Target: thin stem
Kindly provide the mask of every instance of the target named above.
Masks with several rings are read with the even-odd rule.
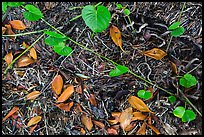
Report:
[[[23,33],[12,35],[2,35],[3,37],[12,36],[22,36],[26,35],[31,34],[39,33],[44,31],[48,29],[45,29],[43,30],[36,31]]]
[[[8,70],[20,57],[24,54],[32,47],[46,34],[44,33],[34,42],[24,51],[10,63],[7,67],[4,72],[4,74],[6,74]]]
[[[170,40],[167,47],[166,52],[168,52],[169,47],[173,37],[172,35],[170,38]]]
[[[98,3],[93,7],[96,7],[102,3],[103,2],[100,2]]]
[[[129,23],[130,23],[133,30],[134,30],[133,25],[132,27],[132,22],[128,14],[127,18],[128,16]]]
[[[11,8],[12,7],[8,7],[6,12],[3,16],[2,19],[2,23],[4,21],[9,12]]]
[[[186,3],[185,1],[182,7],[182,9],[179,16],[178,21],[180,21],[182,14],[186,4]]]
[[[78,15],[70,20],[70,22],[79,18],[83,15],[81,14],[79,15]]]

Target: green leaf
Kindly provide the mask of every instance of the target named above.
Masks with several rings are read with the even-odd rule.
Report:
[[[123,6],[120,4],[116,4],[117,9],[122,9]]]
[[[23,14],[23,15],[27,20],[32,21],[36,21],[43,17],[43,15],[39,9],[32,5],[29,4],[25,6],[25,9],[29,11],[25,11]]]
[[[177,106],[179,107],[176,107],[173,111],[174,116],[181,118],[182,118],[185,112],[185,108],[181,106]]]
[[[195,119],[196,117],[195,113],[191,110],[186,110],[182,118],[182,122],[189,122]]]
[[[59,44],[54,46],[54,50],[57,54],[61,55],[66,56],[70,55],[72,52],[72,48],[67,46],[66,46],[64,42],[63,42],[59,43]]]
[[[175,22],[167,28],[169,29],[167,30],[173,30],[177,28],[178,28],[181,23],[179,22]]]
[[[66,37],[62,35],[52,31],[45,31],[45,35],[46,34],[53,37],[60,38],[64,38]]]
[[[122,12],[126,15],[129,15],[130,14],[130,10],[128,9],[126,9]]]
[[[45,43],[50,46],[53,46],[58,45],[58,44],[67,40],[66,38],[58,38],[50,36],[45,39]]]
[[[168,99],[171,103],[174,103],[176,101],[176,97],[174,96],[169,96]]]
[[[8,2],[8,6],[13,7],[17,7],[22,5],[26,2]]]
[[[99,6],[98,5],[97,10],[94,6],[88,5],[84,7],[82,11],[82,17],[85,22],[86,25],[94,32],[101,32],[106,29],[107,29],[107,28],[109,24],[110,18],[111,20],[111,15],[107,8],[103,6]]]
[[[180,77],[179,83],[180,85],[186,88],[189,88],[196,85],[197,83],[197,81],[195,77],[190,74],[185,74],[181,79]]]
[[[128,67],[120,65],[118,65],[118,67],[117,65],[115,69],[110,71],[109,74],[109,76],[113,77],[122,75],[123,74],[127,72],[128,71]]]
[[[137,93],[138,97],[145,99],[148,99],[152,97],[152,93],[148,91],[143,90],[139,90]]]
[[[177,27],[179,28],[174,29],[171,33],[172,36],[177,37],[182,35],[185,31],[186,30],[182,27]]]
[[[3,13],[5,13],[7,9],[7,2],[2,2],[2,9]]]

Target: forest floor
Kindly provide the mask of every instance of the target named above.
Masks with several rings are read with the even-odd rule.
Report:
[[[153,125],[158,131],[157,132],[148,126],[143,128],[145,135],[152,135],[158,134],[171,135],[202,135],[202,118],[194,109],[191,105],[185,102],[184,96],[188,98],[197,109],[202,113],[202,3],[194,2],[187,2],[180,20],[181,24],[185,29],[185,33],[179,37],[173,37],[167,52],[166,50],[171,37],[168,28],[173,22],[177,21],[184,2],[120,2],[130,10],[130,18],[133,23],[131,24],[126,16],[116,9],[116,2],[104,2],[101,4],[108,8],[112,16],[110,26],[106,30],[101,33],[93,33],[86,25],[81,16],[70,22],[71,19],[81,14],[82,7],[88,5],[94,5],[98,3],[94,2],[26,2],[34,5],[40,9],[44,16],[44,19],[67,36],[97,53],[106,57],[119,64],[127,66],[131,71],[153,83],[153,86],[129,73],[114,77],[108,75],[110,71],[115,68],[114,64],[95,54],[82,48],[71,41],[67,41],[67,44],[74,50],[70,56],[60,56],[53,51],[53,48],[45,44],[44,40],[46,37],[44,36],[33,46],[37,53],[37,60],[33,63],[24,67],[18,67],[16,61],[6,74],[3,74],[8,64],[2,59],[2,120],[8,114],[13,107],[18,107],[19,111],[14,114],[6,120],[2,122],[2,134],[24,135],[28,134],[39,135],[78,135],[82,134],[91,135],[106,135],[110,134],[125,135],[129,135],[142,134],[142,126],[144,122]],[[156,113],[142,113],[149,117],[143,120],[133,120],[127,129],[123,130],[120,123],[111,124],[113,112],[120,114],[126,110],[131,106],[128,101],[129,96],[137,96],[137,92],[142,89],[151,90],[154,96],[148,100],[142,99],[149,109]],[[36,33],[33,34],[16,37],[15,41],[7,37],[2,37],[2,58],[12,51],[14,59],[26,49],[22,47],[23,41],[30,45],[42,34]],[[11,8],[7,13],[6,18],[2,21],[2,25],[8,24],[10,20],[21,20],[27,27],[24,31],[13,30],[15,34],[35,31],[49,28],[50,27],[41,20],[33,22],[26,20],[23,16],[24,8]],[[61,75],[64,83],[63,89],[70,85],[74,86],[74,93],[63,103],[68,103],[73,102],[68,111],[63,110],[56,106],[56,100],[58,97],[53,91],[51,86],[53,79],[57,74]],[[185,106],[186,108],[194,111],[196,115],[196,119],[192,121],[183,123],[180,118],[174,116],[173,111],[178,106]],[[110,36],[109,31],[111,24],[117,26],[122,34],[123,49],[127,52],[122,52],[119,47],[115,45]],[[179,80],[178,76],[182,76],[188,72],[197,78],[197,85],[187,89],[179,85]],[[151,48],[160,48],[168,54],[163,59],[157,60],[143,55],[141,52],[153,49]],[[168,101],[169,95],[155,86],[157,85],[180,97],[173,104]],[[43,119],[33,127],[28,127],[27,124],[30,119],[39,114]],[[25,100],[25,96],[33,91],[40,91],[41,94],[34,100]],[[170,62],[176,64],[177,76],[175,70]],[[177,91],[180,90],[183,94]]]

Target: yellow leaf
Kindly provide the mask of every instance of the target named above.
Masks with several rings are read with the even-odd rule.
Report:
[[[161,134],[157,128],[152,125],[147,124],[157,135]]]
[[[10,21],[9,24],[11,24],[12,27],[17,30],[23,30],[27,28],[23,22],[19,20],[12,20],[14,21]]]
[[[139,120],[144,120],[148,117],[140,112],[133,112],[133,114],[132,121]]]
[[[35,49],[33,48],[31,48],[30,51],[30,55],[33,59],[37,60],[37,54]]]
[[[119,46],[122,51],[125,52],[122,47],[122,39],[120,30],[115,26],[113,24],[110,28],[110,35],[114,43],[118,46]]]
[[[2,27],[2,34],[4,34],[5,33],[7,29],[4,27]]]
[[[91,131],[92,127],[93,127],[93,123],[92,122],[91,117],[87,117],[86,114],[82,114],[81,119],[82,124],[89,130],[87,131]]]
[[[136,123],[135,122],[131,122],[125,129],[126,132],[128,132],[133,129],[136,125]]]
[[[136,135],[145,135],[146,133],[146,123],[144,121],[142,125],[136,133]]]
[[[124,129],[130,124],[133,114],[132,116],[132,107],[130,107],[126,109],[121,113],[119,120],[121,128]]]
[[[18,61],[18,67],[24,67],[29,65],[35,62],[34,61],[34,60],[27,56],[22,56]]]
[[[59,75],[55,76],[52,82],[51,87],[52,85],[52,90],[55,91],[55,92],[58,96],[61,92],[63,87],[63,80],[61,76],[62,75]]]
[[[11,116],[20,109],[18,108],[20,107],[13,107],[11,111],[10,109],[10,112],[4,117],[2,121],[3,121],[3,122]]]
[[[41,121],[42,117],[40,116],[36,116],[32,118],[31,118],[27,125],[29,127],[36,124]]]
[[[150,110],[148,107],[142,100],[135,96],[129,96],[128,101],[131,106],[136,109],[142,112],[146,112],[155,113],[151,111]]]
[[[107,121],[111,124],[117,124],[119,122],[119,118],[121,114],[121,112],[112,112],[112,117],[114,117],[114,119],[110,119]]]
[[[67,100],[72,94],[74,91],[74,87],[75,86],[71,85],[69,86],[68,86],[60,96],[57,101],[57,103],[63,102]]]
[[[143,52],[144,55],[155,59],[157,60],[161,60],[163,57],[167,55],[166,52],[165,52],[162,50],[157,48],[153,48],[153,49]]]
[[[5,57],[5,60],[8,66],[11,62],[12,62],[13,58],[12,52],[8,53]]]
[[[75,102],[71,102],[67,103],[61,103],[56,105],[57,107],[61,109],[67,111],[65,112],[69,112],[74,103]]]
[[[26,96],[26,100],[33,100],[38,97],[41,93],[38,91],[34,91],[32,92],[27,95]]]

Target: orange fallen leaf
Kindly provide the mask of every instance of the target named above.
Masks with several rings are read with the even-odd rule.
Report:
[[[27,95],[26,96],[26,100],[33,100],[37,98],[41,93],[38,91],[34,91],[32,92]]]
[[[112,128],[108,128],[107,131],[109,135],[117,135],[118,134],[116,129]]]
[[[71,102],[67,103],[61,103],[56,105],[57,107],[61,109],[67,111],[65,112],[69,112],[74,103],[75,102]]]
[[[85,132],[84,128],[80,128],[80,131],[82,135],[85,135],[86,131]]]
[[[9,35],[15,35],[15,34],[12,30],[11,25],[7,24],[9,25],[5,25],[5,26],[7,29],[6,28],[6,33]],[[14,41],[16,37],[14,36],[9,36],[9,38],[10,38]]]
[[[5,33],[7,29],[4,27],[2,27],[2,34],[4,34]]]
[[[126,132],[128,132],[132,130],[136,125],[136,123],[135,122],[131,122],[125,129]]]
[[[96,107],[97,105],[95,98],[93,94],[90,94],[89,100],[92,105]]]
[[[81,107],[79,103],[77,103],[76,109],[82,113],[83,113],[83,109],[82,111]]]
[[[122,39],[120,30],[115,26],[113,24],[110,28],[110,35],[114,43],[118,46],[119,46],[122,51],[125,52],[122,47]]]
[[[142,112],[146,112],[155,113],[151,111],[148,107],[142,100],[135,96],[129,96],[128,101],[131,106],[136,109]]]
[[[51,85],[53,92],[54,90],[56,94],[59,95],[61,93],[63,86],[63,80],[61,76],[62,75],[56,75],[53,80]]]
[[[30,55],[33,59],[37,60],[37,54],[35,49],[33,48],[31,48],[30,51]]]
[[[105,127],[105,126],[102,122],[94,120],[93,121],[94,124],[102,129],[106,128]]]
[[[133,112],[133,114],[132,121],[139,120],[144,120],[148,117],[140,112]]]
[[[58,103],[66,101],[72,94],[74,91],[74,86],[73,85],[69,85],[63,92],[58,99],[57,102]]]
[[[133,114],[132,116],[132,107],[128,107],[130,108],[125,109],[121,114],[119,118],[120,125],[123,130],[130,124]]]
[[[7,54],[6,53],[5,60],[8,66],[11,62],[12,62],[13,58],[12,52],[11,52]]]
[[[19,20],[13,20],[8,23],[11,24],[12,28],[16,29],[17,30],[23,30],[27,28],[23,22]]]
[[[91,117],[87,117],[86,114],[82,114],[81,119],[82,124],[89,130],[87,131],[91,131],[92,127],[93,127],[93,123],[92,122]]]
[[[31,135],[37,126],[37,124],[33,125],[35,126],[30,127],[29,131],[30,133]]]
[[[28,48],[30,46],[23,41],[22,45],[24,48]]]
[[[40,116],[36,116],[32,118],[31,118],[27,125],[29,127],[36,124],[41,121],[42,117]]]
[[[147,124],[149,128],[150,127],[157,135],[161,134],[157,128],[152,125]]]
[[[168,61],[170,62],[172,71],[177,75],[178,75],[178,72],[176,64],[174,62]]]
[[[20,60],[19,58],[17,65],[18,63],[18,67],[24,67],[29,65],[35,62],[34,61],[34,60],[27,56],[22,56],[21,58],[20,56]]]
[[[144,121],[142,125],[136,133],[136,135],[145,135],[146,133],[146,125],[147,125]]]
[[[163,57],[167,55],[166,52],[165,52],[162,50],[157,48],[153,48],[153,49],[146,51],[141,54],[145,54],[143,55],[153,58],[157,60],[161,60]]]
[[[152,120],[151,116],[148,116],[147,119],[147,123],[150,125],[152,125]]]
[[[11,111],[10,109],[10,112],[4,117],[2,121],[3,121],[3,122],[11,116],[20,109],[18,108],[20,107],[13,107]]]
[[[111,124],[117,124],[119,122],[119,118],[121,114],[121,112],[112,112],[112,117],[114,117],[114,119],[110,119],[107,121]]]

